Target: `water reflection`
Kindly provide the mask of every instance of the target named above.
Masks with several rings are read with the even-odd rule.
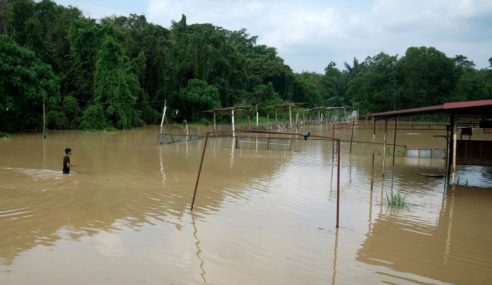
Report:
[[[487,284],[492,278],[492,273],[489,269],[492,264],[492,246],[490,242],[492,231],[489,227],[483,227],[479,235],[475,230],[478,226],[492,223],[492,213],[489,202],[492,197],[492,191],[480,189],[461,188],[457,186],[450,186],[457,188],[453,191],[448,191],[444,204],[436,221],[423,222],[422,219],[401,213],[394,214],[390,212],[378,216],[371,231],[357,253],[357,260],[368,264],[390,268],[395,272],[408,273],[427,278],[436,281],[459,284]],[[400,279],[400,274],[393,274],[393,278]]]

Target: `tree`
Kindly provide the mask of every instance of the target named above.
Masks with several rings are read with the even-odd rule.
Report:
[[[349,85],[349,91],[350,95],[353,100],[353,104],[363,112],[368,112],[392,110],[400,108],[398,92],[396,81],[396,67],[398,63],[398,56],[391,56],[384,53],[380,53],[373,57],[369,57],[358,66],[359,71],[351,81]]]
[[[397,69],[397,80],[399,85],[402,89],[402,93],[400,99],[401,104],[407,108],[417,107],[429,105],[435,105],[440,104],[448,100],[455,87],[459,77],[456,73],[453,60],[449,58],[442,52],[432,47],[410,47],[399,61]]]
[[[42,129],[42,105],[44,101],[48,107],[48,110],[59,102],[58,79],[49,65],[43,63],[33,52],[21,47],[10,38],[4,35],[0,35],[0,129],[6,131],[13,131],[29,129]]]
[[[178,101],[174,104],[179,106],[179,110],[182,117],[186,119],[190,119],[195,121],[201,118],[204,110],[220,107],[220,102],[219,93],[216,87],[210,85],[206,82],[202,80],[195,79],[191,79],[185,88],[181,90]]]

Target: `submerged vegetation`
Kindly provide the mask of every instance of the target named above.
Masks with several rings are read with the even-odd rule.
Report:
[[[203,109],[245,104],[257,104],[263,106],[284,102],[304,102],[308,108],[321,105],[340,106],[352,106],[363,113],[438,104],[443,102],[492,98],[492,72],[490,68],[476,69],[473,62],[461,54],[451,58],[433,47],[411,47],[401,56],[380,53],[360,61],[355,58],[340,69],[334,62],[327,63],[324,73],[307,72],[295,73],[278,54],[275,48],[257,43],[257,37],[249,35],[245,29],[232,31],[210,24],[188,24],[184,15],[167,28],[147,22],[145,16],[137,15],[107,17],[97,20],[86,17],[74,6],[65,7],[48,0],[0,0],[0,130],[11,132],[20,130],[41,129],[43,102],[47,111],[48,129],[104,129],[110,127],[124,129],[157,122],[165,99],[170,107],[171,120],[195,122],[204,118]],[[260,116],[266,116],[267,109],[260,109]]]
[[[393,208],[408,208],[409,205],[406,199],[406,196],[398,192],[394,193],[394,192],[389,193],[391,194],[386,193],[386,196],[385,201],[388,207]]]

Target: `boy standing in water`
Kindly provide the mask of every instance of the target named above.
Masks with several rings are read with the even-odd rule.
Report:
[[[75,164],[71,164],[70,161],[70,157],[72,153],[71,150],[71,148],[65,148],[65,154],[66,154],[63,159],[63,174],[69,174],[70,172],[70,167],[78,166]]]

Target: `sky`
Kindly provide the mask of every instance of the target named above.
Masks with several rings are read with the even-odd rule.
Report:
[[[148,21],[169,28],[172,21],[179,21],[182,14],[186,15],[188,24],[201,23],[209,23],[231,30],[247,29],[248,34],[258,36],[258,43],[277,48],[279,55],[295,72],[310,71],[322,73],[330,61],[334,62],[342,69],[344,62],[351,63],[354,57],[362,61],[368,56],[373,56],[381,52],[402,56],[409,46],[432,46],[452,57],[459,54],[464,55],[473,60],[478,68],[489,67],[488,59],[492,57],[492,0],[298,0],[133,0],[55,0],[58,4],[75,6],[82,10],[85,16],[96,18],[118,15],[141,14],[145,15]]]

